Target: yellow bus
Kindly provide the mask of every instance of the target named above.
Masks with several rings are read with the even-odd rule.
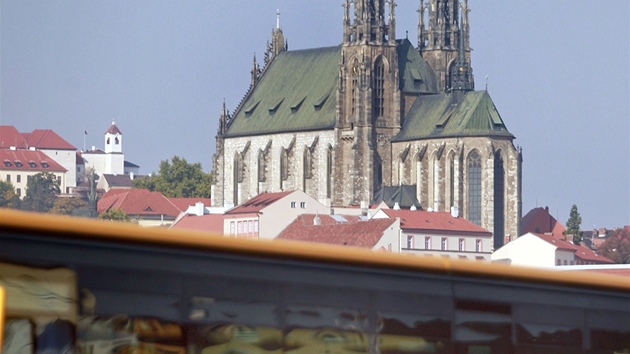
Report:
[[[13,353],[28,344],[15,338],[29,337],[31,346],[25,352],[54,353],[226,353],[630,353],[630,279],[592,274],[558,272],[433,257],[420,257],[322,245],[237,239],[163,229],[144,229],[133,225],[26,213],[0,209],[0,284],[6,291],[4,354]]]

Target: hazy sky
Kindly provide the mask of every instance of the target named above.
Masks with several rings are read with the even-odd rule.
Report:
[[[260,60],[276,22],[276,8],[281,10],[281,24],[290,49],[338,45],[342,37],[342,0],[203,0],[0,0],[0,124],[13,125],[25,133],[39,128],[52,128],[79,149],[94,146],[103,148],[103,135],[114,118],[123,133],[123,147],[126,159],[141,166],[142,174],[158,170],[159,162],[177,155],[191,162],[201,162],[205,170],[210,172],[218,119],[224,98],[230,111],[238,104],[249,85],[251,62],[255,52]],[[630,3],[626,0],[470,0],[472,61],[477,89],[483,89],[488,75],[488,90],[509,130],[516,136],[515,144],[523,147],[523,214],[537,206],[549,206],[552,214],[565,223],[572,204],[577,204],[583,220],[582,229],[630,225],[630,54]],[[416,44],[418,0],[399,0],[397,10],[397,37],[404,38],[407,30],[411,42]]]

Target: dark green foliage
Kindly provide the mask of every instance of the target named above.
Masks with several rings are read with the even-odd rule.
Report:
[[[161,161],[159,173],[149,177],[134,180],[134,188],[141,188],[162,193],[165,196],[169,198],[190,198],[194,197],[203,198],[211,197],[212,175],[204,172],[200,163],[189,164],[186,159],[175,156],[170,161],[166,160]]]
[[[53,206],[60,192],[59,182],[54,174],[44,172],[28,177],[27,188],[26,194],[24,198],[22,208],[25,210],[40,212],[49,212]]]
[[[21,201],[19,197],[15,192],[14,188],[12,184],[8,182],[0,181],[0,208],[8,208],[19,209],[21,206]]]
[[[88,208],[88,204],[80,198],[60,197],[55,202],[53,206],[50,211],[50,213],[62,215],[74,215],[85,214]]]
[[[574,204],[571,209],[569,217],[567,221],[566,226],[567,230],[564,232],[565,236],[572,236],[573,238],[572,240],[574,244],[579,244],[582,239],[582,233],[580,230],[582,220],[580,215],[578,211],[577,205]]]
[[[113,221],[127,222],[131,222],[131,218],[121,209],[111,209],[99,215],[100,220],[101,219]]]

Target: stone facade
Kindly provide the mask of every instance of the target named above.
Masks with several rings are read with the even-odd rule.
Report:
[[[269,80],[280,80],[280,69],[269,75],[267,69],[286,49],[279,38],[285,40],[278,25],[273,32],[273,42],[265,56],[265,68],[259,69],[254,58],[251,86],[232,116],[224,106],[216,139],[217,149],[214,159],[213,206],[237,205],[260,193],[300,189],[327,205],[343,206],[369,203],[383,186],[416,185],[418,199],[425,210],[448,211],[454,206],[467,219],[493,232],[495,248],[518,236],[521,213],[521,152],[513,144],[514,137],[508,132],[488,95],[467,95],[474,90],[469,43],[468,5],[466,0],[430,0],[428,8],[420,1],[418,48],[413,48],[409,40],[395,40],[395,1],[376,0],[356,1],[344,0],[343,40],[339,50],[337,84],[333,94],[335,123],[324,129],[311,129],[307,122],[304,129],[280,129],[273,133],[244,132],[243,126],[254,119],[278,119],[275,111],[281,108],[287,94],[274,91],[277,86],[269,85]],[[294,57],[313,63],[324,54],[314,50]],[[265,79],[269,93],[256,92]],[[310,92],[290,109],[298,111]],[[305,75],[296,72],[295,80],[302,80]],[[257,108],[262,100],[266,100],[267,107]],[[322,118],[314,115],[309,122]]]

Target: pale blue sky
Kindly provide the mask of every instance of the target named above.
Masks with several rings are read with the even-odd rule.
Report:
[[[253,53],[261,58],[275,22],[276,8],[281,9],[281,24],[291,49],[338,45],[341,40],[342,0],[207,1],[183,0],[0,0],[0,125],[14,125],[21,131],[51,127],[79,149],[83,149],[83,130],[88,130],[87,147],[103,147],[103,135],[114,117],[123,133],[126,159],[140,165],[142,174],[158,170],[159,162],[177,155],[201,164],[209,172],[219,114],[224,97],[230,110],[235,108],[248,87]],[[630,223],[630,54],[630,2],[623,0],[471,0],[471,41],[476,88],[483,89],[488,75],[489,91],[509,130],[517,137],[515,144],[523,147],[523,213],[537,206],[549,206],[552,214],[565,223],[572,204],[577,204],[583,219],[582,228],[623,226]],[[416,43],[418,1],[399,0],[397,10],[397,37],[403,38],[407,30],[412,43]]]

